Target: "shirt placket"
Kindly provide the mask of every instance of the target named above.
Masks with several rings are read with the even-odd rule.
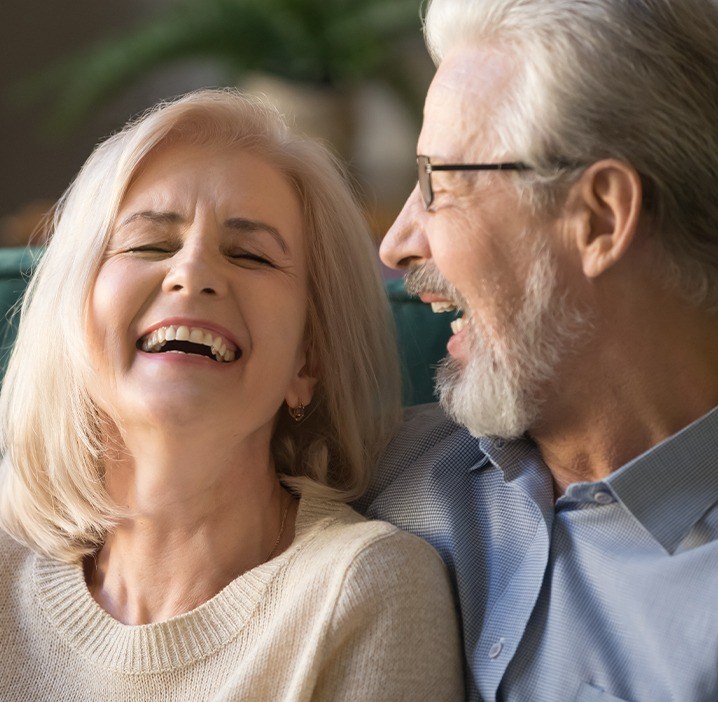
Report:
[[[508,666],[517,650],[540,593],[548,562],[550,543],[550,526],[538,506],[534,502],[530,509],[531,524],[534,530],[533,537],[528,541],[521,558],[512,557],[511,561],[518,564],[511,575],[504,591],[488,602],[481,634],[471,654],[474,680],[483,700],[489,702],[496,700],[497,692]],[[515,486],[507,485],[506,490],[517,490]],[[497,560],[502,556],[497,553]]]

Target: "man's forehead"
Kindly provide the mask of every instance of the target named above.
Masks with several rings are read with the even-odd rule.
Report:
[[[418,152],[443,160],[467,156],[478,157],[488,149],[487,138],[491,132],[491,120],[495,107],[506,91],[515,72],[514,62],[506,54],[490,48],[463,46],[451,51],[440,64],[427,95],[424,114],[424,122],[418,145]]]

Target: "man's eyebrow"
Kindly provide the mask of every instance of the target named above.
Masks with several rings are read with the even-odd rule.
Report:
[[[130,223],[139,219],[146,220],[157,223],[174,224],[183,222],[183,219],[181,215],[177,213],[168,211],[161,211],[147,210],[133,213],[122,221],[118,228],[121,228]]]
[[[234,217],[225,221],[225,226],[229,228],[244,232],[265,231],[272,236],[285,254],[289,253],[289,248],[285,240],[277,229],[271,225],[261,221],[238,217]]]

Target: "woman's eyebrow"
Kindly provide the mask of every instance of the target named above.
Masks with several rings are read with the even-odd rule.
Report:
[[[181,215],[177,213],[169,211],[161,211],[147,210],[133,213],[123,220],[119,225],[118,229],[123,227],[130,223],[139,219],[150,221],[150,222],[175,224],[183,222],[183,219]]]
[[[241,217],[232,217],[223,222],[226,228],[248,233],[258,231],[265,231],[275,240],[285,254],[289,253],[289,247],[277,228],[265,222]],[[170,211],[143,210],[133,213],[120,222],[119,229],[137,220],[143,220],[163,224],[181,224],[186,220],[178,213]]]
[[[233,217],[225,221],[225,227],[243,232],[265,231],[272,236],[285,254],[289,253],[289,248],[285,240],[277,229],[271,225],[261,221],[238,217]]]

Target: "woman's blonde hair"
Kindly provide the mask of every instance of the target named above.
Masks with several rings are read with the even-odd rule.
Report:
[[[305,421],[296,425],[280,410],[271,447],[277,471],[300,491],[316,490],[332,498],[348,500],[359,496],[368,485],[371,468],[399,418],[399,370],[391,318],[376,264],[375,247],[337,159],[318,143],[291,134],[281,116],[261,101],[230,90],[203,90],[160,104],[97,147],[57,206],[51,239],[29,285],[22,307],[18,334],[0,396],[3,460],[0,487],[0,525],[34,550],[71,563],[94,551],[123,514],[105,492],[103,476],[103,424],[106,420],[86,391],[90,370],[85,351],[85,308],[119,207],[133,175],[150,152],[168,140],[246,149],[276,167],[295,188],[303,210],[309,277],[307,336],[310,358],[320,380]]]

